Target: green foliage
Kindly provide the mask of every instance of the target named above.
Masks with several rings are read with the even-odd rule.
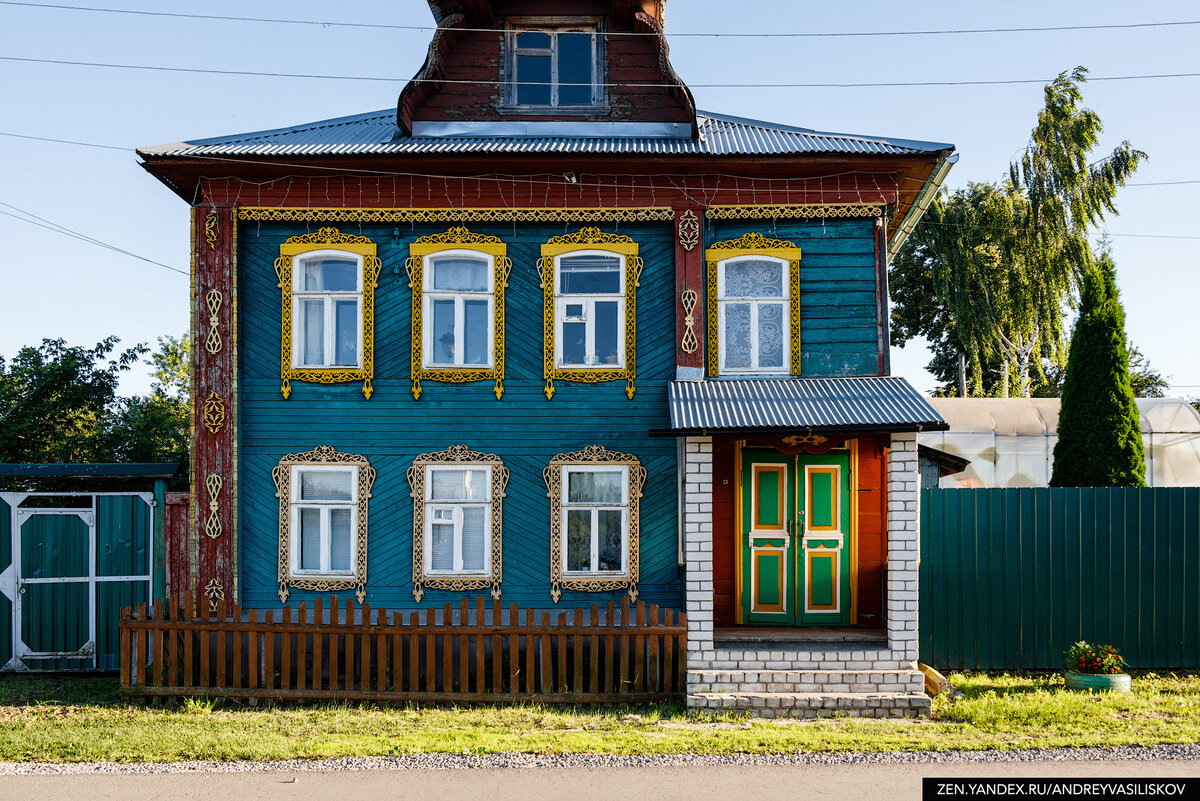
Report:
[[[155,369],[155,381],[149,396],[121,398],[117,393],[120,375],[133,367],[149,350],[144,344],[117,352],[118,338],[109,337],[92,348],[68,347],[62,339],[46,339],[38,346],[23,347],[10,362],[0,358],[0,462],[186,462],[190,421],[190,398],[187,389],[187,338],[160,337],[159,348],[148,361]]]
[[[1130,341],[1127,345],[1129,364],[1130,381],[1135,398],[1165,398],[1170,387],[1168,379],[1151,365],[1148,358]],[[1044,379],[1033,388],[1032,397],[1050,398],[1062,396],[1065,367],[1047,363],[1043,367]]]
[[[130,369],[147,350],[141,345],[113,354],[119,339],[110,336],[92,348],[68,347],[63,339],[46,339],[39,346],[22,348],[7,364],[0,358],[0,462],[60,462],[76,460],[104,460],[106,425],[117,400],[116,393],[120,374]]]
[[[1079,107],[1086,70],[1079,67],[1045,87],[1045,103],[1022,156],[1012,164],[1003,183],[978,183],[937,197],[893,264],[891,282],[894,309],[892,337],[898,345],[919,334],[930,340],[935,355],[929,369],[952,390],[960,352],[969,359],[969,395],[1030,395],[1042,372],[1042,363],[1063,364],[1067,351],[1064,318],[1079,282],[1093,262],[1088,231],[1115,210],[1115,194],[1146,156],[1125,141],[1099,162],[1091,157],[1103,127],[1095,112]]]
[[[1085,277],[1080,313],[1076,323],[1064,382],[1051,486],[1116,487],[1145,487],[1145,463],[1139,416],[1130,379],[1123,311],[1115,281],[1115,267],[1106,253]]]
[[[1075,642],[1064,654],[1065,658],[1065,668],[1073,673],[1107,675],[1122,673],[1128,665],[1112,645],[1095,644],[1084,641]]]

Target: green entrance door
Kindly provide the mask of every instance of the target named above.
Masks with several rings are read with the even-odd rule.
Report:
[[[773,451],[745,449],[742,454],[740,481],[741,523],[741,601],[742,623],[764,625],[844,625],[850,622],[849,518],[851,481],[848,454],[790,456]]]

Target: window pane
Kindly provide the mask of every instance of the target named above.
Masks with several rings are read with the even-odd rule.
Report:
[[[431,358],[433,364],[456,364],[455,355],[455,300],[436,300],[432,301],[431,342]]]
[[[434,260],[433,267],[432,287],[436,290],[459,291],[488,291],[488,262],[484,259],[461,257],[441,257]]]
[[[549,55],[518,55],[516,59],[516,71],[518,80],[516,98],[517,104],[530,105],[549,105],[551,101],[551,59]]]
[[[723,265],[724,273],[724,297],[737,298],[754,298],[761,297],[772,298],[783,297],[783,283],[784,263],[770,260],[751,259],[728,262]]]
[[[430,482],[430,500],[488,500],[487,471],[480,469],[436,469],[431,471]]]
[[[299,513],[300,531],[300,570],[320,571],[321,547],[320,521],[321,509],[302,508]]]
[[[599,555],[599,570],[619,572],[623,570],[623,550],[622,546],[623,522],[623,512],[619,510],[598,510]]]
[[[347,501],[352,500],[352,489],[353,475],[352,471],[305,470],[300,472],[300,499],[305,500],[332,501]]]
[[[301,365],[324,365],[324,311],[325,305],[323,300],[301,300]]]
[[[358,300],[346,301],[340,300],[335,303],[335,365],[356,365],[358,361],[358,343],[360,331],[358,315]]]
[[[579,471],[572,470],[567,473],[568,488],[567,503],[622,504],[623,473],[615,470]]]
[[[352,511],[347,508],[336,508],[330,510],[331,544],[331,571],[336,572],[347,572],[351,571],[352,531]]]
[[[432,532],[430,545],[431,551],[431,569],[435,571],[454,571],[454,527],[450,524],[436,524],[431,526]]]
[[[336,259],[312,259],[303,261],[302,284],[303,291],[358,291],[358,264],[356,260]]]
[[[592,101],[592,36],[587,33],[562,33],[558,37],[559,105],[590,105]]]
[[[618,350],[618,332],[619,320],[618,311],[619,303],[611,301],[602,302],[598,301],[595,304],[595,329],[594,338],[596,353],[595,363],[601,365],[614,365],[619,363]]]
[[[560,294],[614,294],[620,292],[621,272],[621,258],[614,256],[592,255],[562,257],[559,262],[560,282]]]
[[[783,326],[784,312],[783,304],[771,303],[769,304],[760,304],[758,310],[758,367],[763,368],[782,368],[784,363],[784,330]]]
[[[484,568],[484,556],[486,537],[486,512],[485,507],[477,506],[471,506],[462,508],[463,516],[462,547],[462,564],[465,571],[481,572]]]
[[[746,303],[725,303],[724,308],[724,340],[725,354],[724,367],[732,369],[746,369],[751,367],[751,343],[750,339],[751,319],[751,306]]]
[[[490,344],[488,338],[489,315],[488,311],[489,303],[484,300],[466,300],[464,304],[464,353],[463,364],[470,365],[485,365],[489,362]]]
[[[566,571],[572,571],[591,570],[591,510],[567,510],[566,560]]]
[[[551,38],[548,33],[529,31],[520,33],[517,37],[517,46],[522,49],[529,48],[549,49],[551,45]]]
[[[587,365],[586,344],[586,323],[581,322],[563,323],[562,352],[564,365]]]

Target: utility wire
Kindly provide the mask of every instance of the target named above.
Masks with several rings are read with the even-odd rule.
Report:
[[[508,83],[501,81],[457,80],[441,78],[397,78],[374,76],[357,76],[308,73],[293,73],[177,67],[154,65],[138,65],[7,56],[0,56],[3,61],[103,68],[200,74],[380,82],[450,84],[485,86],[502,86]],[[946,81],[868,82],[793,83],[689,83],[690,88],[727,89],[839,88],[922,87],[957,86],[989,86],[1051,83],[1053,78]],[[1200,72],[1087,77],[1089,82],[1116,81],[1200,77]],[[678,84],[656,83],[605,83],[600,85],[605,87],[644,88],[677,88]],[[551,86],[550,82],[523,82],[524,86]]]
[[[1107,30],[1121,30],[1198,25],[1200,20],[1175,21],[1089,25],[1077,25],[887,31],[779,32],[671,32],[671,37],[754,38],[822,38],[877,37],[1051,32]],[[36,8],[171,18],[299,25],[329,28],[334,27],[432,32],[437,29],[433,26],[405,25],[378,23],[361,23],[326,20],[306,20],[151,11],[23,2],[0,0],[0,5]],[[659,35],[654,32],[623,32],[607,31],[603,34],[608,37],[620,36],[633,37]],[[504,28],[487,28],[454,27],[455,31],[493,33],[504,33]]]
[[[0,209],[0,214],[91,244],[161,267],[186,276],[188,272],[137,254],[81,233],[39,216],[8,203],[0,201],[0,205],[19,213],[16,214]]]

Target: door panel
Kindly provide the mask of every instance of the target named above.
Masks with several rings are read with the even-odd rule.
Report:
[[[849,623],[850,598],[849,565],[849,518],[851,483],[848,454],[836,452],[819,456],[790,456],[767,450],[744,449],[740,474],[742,623],[765,625],[844,625]]]

